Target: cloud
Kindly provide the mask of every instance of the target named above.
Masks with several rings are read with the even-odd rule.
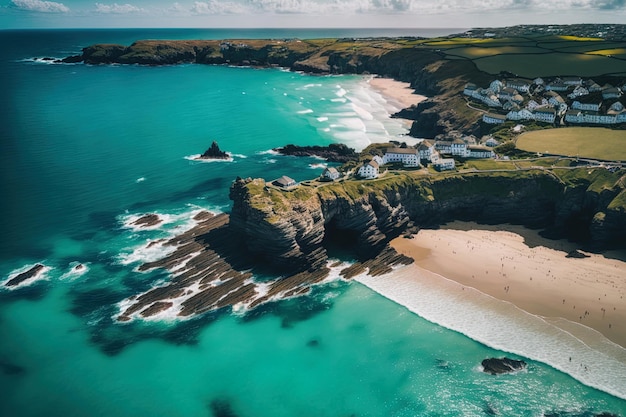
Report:
[[[70,11],[68,7],[61,3],[49,1],[35,0],[11,0],[10,7],[15,8],[21,10],[38,12],[51,13],[66,13]]]
[[[110,14],[126,14],[141,13],[145,12],[145,10],[130,4],[116,4],[118,3],[109,4],[95,3],[97,13]]]
[[[613,10],[622,8],[626,9],[626,0],[601,0],[596,2],[599,9],[604,10]]]
[[[421,15],[446,14],[465,14],[511,12],[540,12],[581,10],[582,11],[626,9],[626,0],[552,0],[548,3],[544,0],[343,0],[339,1],[335,0],[195,0],[191,6],[174,3],[167,11],[178,13],[189,13],[195,15],[248,15],[269,14],[298,14],[319,16],[323,15],[372,14],[417,14]]]

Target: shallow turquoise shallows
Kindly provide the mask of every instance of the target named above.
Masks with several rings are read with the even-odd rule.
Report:
[[[279,156],[270,149],[291,143],[302,145],[341,143],[360,149],[372,142],[401,139],[407,130],[401,121],[387,117],[394,108],[360,76],[311,76],[282,70],[181,65],[163,67],[59,65],[33,58],[70,56],[91,43],[130,42],[143,38],[347,37],[368,35],[368,31],[246,31],[160,30],[60,31],[0,31],[0,181],[0,282],[39,262],[50,268],[38,282],[13,290],[0,289],[0,416],[101,417],[172,416],[256,417],[441,416],[539,416],[544,415],[585,416],[607,412],[626,417],[626,401],[585,385],[543,363],[530,361],[527,371],[495,377],[480,372],[481,360],[506,354],[427,321],[356,282],[334,281],[317,288],[310,296],[268,304],[250,312],[219,311],[184,321],[115,323],[113,318],[119,311],[118,302],[168,280],[164,272],[139,273],[134,270],[143,261],[160,256],[144,249],[147,241],[171,235],[187,226],[198,209],[229,212],[228,188],[236,176],[274,179],[284,174],[301,181],[319,175],[326,163],[317,159]],[[203,163],[191,160],[215,141],[232,155],[232,161]],[[167,223],[155,230],[136,230],[127,225],[140,214],[157,212]],[[445,32],[378,31],[371,35],[435,35]],[[80,272],[72,270],[79,263],[86,267]]]

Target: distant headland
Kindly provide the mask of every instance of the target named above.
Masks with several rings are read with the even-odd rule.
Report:
[[[430,98],[401,112],[397,116],[413,121],[410,136],[430,138],[453,131],[477,135],[492,133],[506,136],[510,125],[496,126],[484,121],[484,114],[491,109],[487,104],[483,107],[469,105],[463,92],[467,85],[488,86],[496,79],[521,79],[532,80],[540,76],[549,79],[567,76],[593,78],[593,83],[603,86],[622,87],[626,82],[626,51],[615,44],[626,40],[626,25],[524,25],[502,28],[480,28],[440,38],[391,38],[224,40],[140,40],[129,46],[113,44],[97,44],[85,47],[80,55],[68,57],[59,61],[65,63],[110,64],[171,65],[186,63],[262,67],[281,67],[313,74],[375,74],[409,83],[416,92]],[[594,120],[583,115],[577,119],[581,123]]]

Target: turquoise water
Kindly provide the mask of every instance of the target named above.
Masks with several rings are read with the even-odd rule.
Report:
[[[237,176],[273,178],[286,174],[300,181],[320,174],[324,161],[277,156],[268,150],[291,142],[302,145],[341,142],[361,149],[371,141],[396,139],[406,132],[401,122],[386,117],[392,108],[358,76],[314,77],[285,71],[189,65],[160,67],[55,65],[32,61],[31,57],[66,56],[93,42],[131,42],[138,38],[257,37],[290,37],[289,32],[157,31],[0,31],[0,90],[2,94],[0,173],[0,229],[0,281],[38,261],[51,268],[39,281],[12,291],[0,290],[0,415],[5,416],[453,416],[536,416],[553,412],[585,413],[606,411],[626,416],[626,401],[584,385],[545,364],[531,361],[527,372],[497,377],[481,374],[479,365],[483,358],[505,354],[429,322],[359,284],[336,281],[319,288],[311,296],[267,305],[246,314],[212,313],[183,322],[113,323],[120,301],[168,279],[162,272],[138,273],[132,269],[142,261],[160,255],[142,249],[148,241],[170,235],[187,226],[196,210],[229,211],[228,187]],[[214,139],[234,156],[232,162],[200,163],[185,158],[203,152]],[[138,231],[126,226],[130,220],[150,211],[162,214],[168,223],[156,230]],[[298,37],[339,36],[343,33],[294,32]],[[78,261],[87,266],[85,273],[71,273]],[[364,36],[347,30],[345,36]]]

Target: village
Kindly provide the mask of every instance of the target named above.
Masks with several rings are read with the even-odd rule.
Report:
[[[476,138],[472,136],[464,136],[452,131],[450,135],[441,135],[435,140],[423,140],[415,146],[408,146],[404,143],[386,148],[381,155],[374,155],[359,165],[356,169],[344,173],[334,167],[326,167],[318,179],[323,182],[330,182],[349,177],[357,179],[375,179],[385,172],[386,168],[399,166],[403,169],[415,169],[428,167],[429,162],[436,171],[445,171],[454,170],[456,166],[455,157],[461,159],[484,159],[497,157],[492,147],[499,145],[493,138],[489,138],[484,145],[476,145]],[[293,188],[299,184],[290,177],[283,176],[271,182],[274,186],[288,190]]]
[[[487,89],[468,82],[462,93],[472,100],[467,103],[478,102],[489,110],[478,109],[484,112],[482,118],[483,123],[495,125],[509,121],[534,121],[542,123],[560,125],[585,125],[608,126],[626,123],[626,81],[621,81],[618,86],[607,84],[601,86],[593,80],[574,76],[565,76],[546,81],[541,78],[530,80],[515,78],[492,81]]]

